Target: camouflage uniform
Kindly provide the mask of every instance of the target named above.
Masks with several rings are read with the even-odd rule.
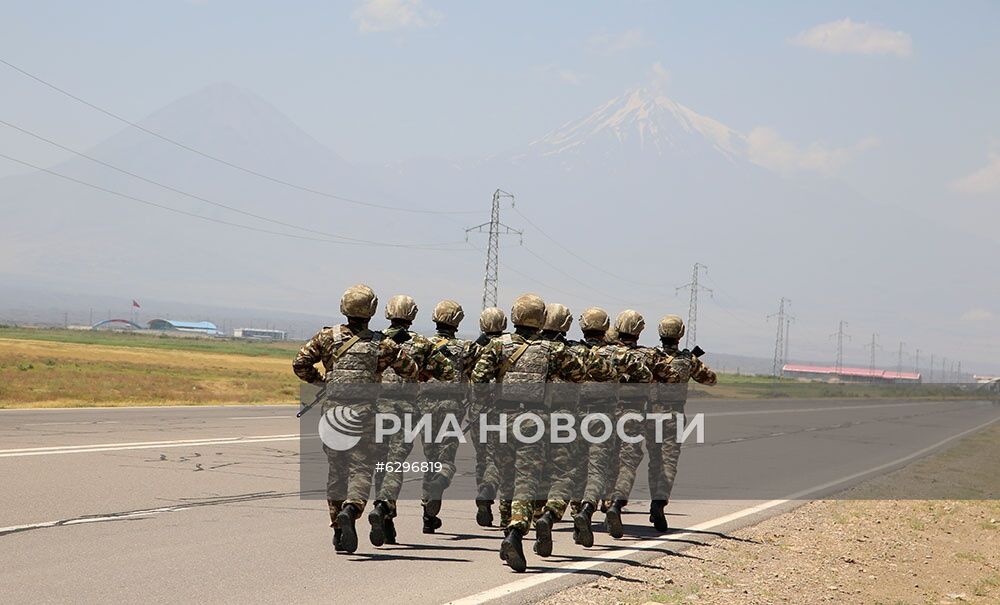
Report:
[[[416,364],[394,341],[377,332],[362,330],[357,333],[359,340],[338,359],[334,353],[356,335],[347,324],[334,327],[325,327],[304,345],[293,361],[293,370],[301,380],[314,384],[325,382],[331,384],[376,383],[384,371],[390,368],[401,377],[416,377],[418,370]],[[340,400],[336,389],[323,404],[324,412],[332,406],[341,405],[348,407],[361,419],[363,429],[361,441],[348,451],[335,451],[323,445],[329,464],[327,492],[331,526],[338,527],[338,515],[346,505],[354,505],[356,519],[364,508],[370,491],[372,477],[374,425],[373,404],[371,400]],[[322,363],[326,376],[320,374],[315,367],[315,363]],[[347,367],[349,362],[364,366],[363,370]]]
[[[483,436],[480,431],[480,420],[484,419],[492,426],[497,426],[499,419],[499,412],[489,398],[473,397],[470,408],[470,431],[476,454],[477,506],[477,523],[483,526],[491,526],[493,521],[492,510],[492,502],[500,492],[501,476],[497,459],[498,437],[494,431]],[[470,377],[473,368],[488,344],[503,336],[508,324],[506,315],[500,308],[490,307],[483,310],[480,316],[480,329],[483,335],[471,345],[469,369]],[[506,526],[510,518],[511,500],[500,498],[499,505],[501,527]],[[511,493],[513,489],[513,461],[510,461],[508,477]]]
[[[645,441],[646,429],[652,430],[654,423],[632,418],[624,423],[623,432],[626,436],[635,438],[642,437],[643,439],[637,442],[622,441],[619,449],[617,473],[611,491],[611,500],[620,502],[622,506],[626,505],[634,483],[637,471],[643,457],[643,442],[646,442],[646,448],[649,452],[657,447],[653,441]],[[618,402],[616,424],[626,413],[636,413],[642,415],[648,410],[648,402],[651,392],[649,388],[635,389],[628,398],[623,395]],[[669,364],[658,363],[656,350],[644,347],[631,347],[632,351],[642,356],[646,365],[651,371],[651,382],[671,382],[673,374]]]
[[[418,375],[406,379],[390,369],[383,374],[380,397],[376,406],[378,413],[395,414],[402,418],[406,414],[419,415],[420,408],[416,383],[421,379],[431,377],[438,380],[449,381],[455,378],[455,370],[450,360],[436,347],[435,343],[419,334],[409,331],[410,339],[400,346],[417,365]],[[396,517],[396,501],[402,488],[403,474],[401,470],[379,473],[375,478],[376,500],[388,503],[390,517]],[[385,443],[376,444],[375,460],[396,463],[405,462],[413,448],[413,443],[405,440],[404,430],[389,436]],[[396,326],[386,330],[386,336],[391,338],[399,331],[406,328]],[[431,459],[428,449],[430,444],[424,443],[425,457]],[[435,432],[438,426],[435,422]]]
[[[618,443],[613,430],[608,439],[597,443],[591,443],[581,438],[575,442],[577,449],[574,457],[581,462],[575,466],[574,484],[577,488],[578,500],[596,507],[599,502],[610,495],[612,475],[618,455]],[[610,344],[601,340],[590,339],[582,342],[576,346],[586,347],[592,354],[606,359],[611,368],[611,381],[618,383],[643,384],[652,381],[652,373],[646,363],[646,358],[634,349],[618,344]],[[580,407],[578,413],[578,427],[582,427],[585,417],[595,415],[608,416],[612,423],[617,419],[617,390],[612,385],[586,384],[582,387]],[[589,375],[588,382],[598,380]],[[592,427],[601,424],[594,422]]]
[[[663,345],[657,349],[657,366],[669,366],[670,371],[662,373],[666,375],[665,386],[656,390],[657,396],[651,398],[649,412],[669,415],[662,423],[662,443],[655,443],[654,426],[652,422],[648,423],[646,434],[647,446],[650,456],[648,471],[651,500],[664,502],[664,506],[669,499],[674,483],[681,446],[676,437],[677,425],[677,414],[683,414],[686,401],[686,385],[691,380],[707,385],[714,385],[718,381],[714,371],[687,350],[678,350],[677,344]]]
[[[418,408],[422,414],[430,414],[433,438],[437,435],[447,416],[451,414],[460,425],[465,415],[468,395],[467,390],[470,368],[471,345],[469,341],[456,338],[453,332],[439,331],[431,341],[435,354],[446,359],[454,368],[448,377],[434,375],[422,386],[418,400]],[[457,437],[449,437],[440,443],[432,441],[423,443],[424,456],[430,463],[441,462],[441,472],[426,472],[423,479],[423,503],[429,514],[435,515],[439,512],[442,486],[450,484],[456,472],[455,459],[460,442]]]
[[[588,458],[587,442],[579,434],[581,415],[581,389],[586,385],[572,385],[563,380],[555,378],[552,385],[550,406],[551,412],[574,416],[578,437],[569,444],[549,443],[546,459],[548,464],[544,475],[549,479],[547,489],[544,480],[540,481],[539,495],[547,495],[547,499],[540,499],[543,509],[553,512],[557,521],[562,518],[576,486],[587,484]],[[584,381],[606,382],[615,378],[615,371],[609,359],[599,354],[583,342],[568,342],[561,336],[552,340],[568,347],[570,351],[580,359],[584,369]],[[550,423],[551,413],[545,420]]]
[[[586,373],[582,361],[562,343],[541,340],[529,330],[520,330],[514,334],[503,336],[486,346],[472,373],[471,382],[481,384],[498,378],[504,385],[501,398],[494,405],[506,419],[507,443],[498,444],[497,461],[501,476],[501,489],[506,488],[508,477],[503,477],[513,462],[513,498],[509,528],[516,528],[522,534],[526,532],[532,518],[532,499],[538,492],[538,468],[544,466],[544,449],[539,443],[523,443],[514,436],[513,429],[519,418],[529,413],[541,416],[545,412],[544,382],[556,377],[573,382],[582,381]],[[521,423],[521,433],[529,437],[545,427],[540,427],[532,420]],[[510,358],[523,347],[525,352],[505,373],[503,368]],[[528,388],[523,390],[506,386],[515,384]]]

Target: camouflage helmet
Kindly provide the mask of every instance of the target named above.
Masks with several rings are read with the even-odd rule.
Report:
[[[584,310],[579,319],[579,324],[582,331],[592,331],[607,332],[610,327],[610,319],[606,311],[598,307],[592,307]]]
[[[403,320],[411,322],[416,318],[418,308],[413,298],[407,295],[396,295],[389,299],[385,306],[385,318],[391,320]]]
[[[500,333],[507,329],[507,318],[503,310],[496,307],[489,307],[482,311],[480,317],[480,330],[485,333]]]
[[[685,326],[681,317],[671,314],[663,317],[658,324],[658,333],[660,338],[666,338],[679,339],[685,335]]]
[[[538,295],[528,293],[520,296],[514,302],[511,313],[511,320],[514,325],[540,329],[542,328],[545,322],[545,303]]]
[[[458,302],[451,300],[441,300],[435,307],[432,314],[433,321],[457,328],[464,318],[464,311]]]
[[[368,286],[364,284],[358,284],[347,289],[342,296],[340,304],[340,312],[347,317],[368,318],[373,317],[377,309],[378,299],[373,290]]]
[[[605,342],[611,344],[615,344],[619,343],[619,335],[615,326],[611,326],[605,334],[604,338]]]
[[[644,318],[640,313],[634,310],[628,309],[621,312],[618,316],[615,323],[615,328],[619,335],[627,335],[637,337],[641,334],[645,326]]]
[[[562,333],[568,332],[573,320],[570,310],[564,305],[557,303],[551,303],[546,305],[545,312],[545,320],[543,329],[550,331]]]

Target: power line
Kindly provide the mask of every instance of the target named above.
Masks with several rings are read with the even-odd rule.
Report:
[[[497,188],[494,193],[492,199],[491,218],[489,222],[466,229],[466,241],[468,241],[468,234],[473,231],[482,232],[485,226],[488,234],[488,243],[482,304],[483,309],[497,305],[498,295],[499,238],[501,228],[505,229],[503,234],[516,234],[523,240],[523,232],[512,228],[500,221],[500,198],[509,198],[514,206],[514,195]]]
[[[142,204],[189,217],[260,233],[310,241],[315,241],[341,245],[370,246],[380,246],[426,250],[448,251],[453,252],[458,250],[451,248],[424,247],[402,244],[394,244],[365,241],[340,241],[331,239],[312,237],[269,230],[210,217],[164,205],[97,185],[0,153],[0,157],[9,161],[100,191]]]
[[[84,99],[1,58],[0,63],[37,82],[101,113],[156,138],[190,152],[242,172],[285,186],[320,196],[356,205],[400,212],[419,214],[478,214],[478,211],[440,210],[432,210],[409,208],[368,202],[331,193],[295,183],[254,170],[200,150],[154,131],[111,111]]]
[[[281,226],[338,239],[359,243],[375,245],[396,246],[396,244],[378,242],[331,233],[282,221],[247,211],[195,194],[190,193],[119,167],[59,143],[55,141],[4,120],[0,119],[1,124],[100,165],[174,193],[253,218]],[[428,246],[434,247],[459,244],[463,242],[449,242],[422,244],[411,244],[419,247]]]
[[[700,263],[696,262],[693,267],[691,281],[684,285],[677,287],[674,291],[679,291],[685,289],[690,289],[690,295],[688,319],[685,341],[685,348],[689,348],[696,343],[697,315],[698,293],[700,289],[708,292],[712,295],[712,289],[699,285],[698,280],[699,276],[699,272],[702,268],[707,272],[708,267]]]
[[[577,253],[557,240],[528,217],[517,208],[515,207],[513,211],[544,237],[570,255],[586,265],[602,273],[621,281],[635,285],[660,289],[663,285],[653,283],[636,281],[623,277],[617,273],[605,269],[595,264]]]

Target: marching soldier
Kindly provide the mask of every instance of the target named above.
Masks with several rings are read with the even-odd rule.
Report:
[[[612,490],[611,503],[606,512],[605,524],[610,535],[614,538],[621,538],[624,532],[621,520],[622,509],[627,503],[643,453],[641,441],[645,431],[646,422],[644,417],[650,392],[649,384],[631,384],[623,385],[619,395],[616,425],[626,414],[639,415],[624,421],[624,434],[618,456],[618,468]],[[629,309],[620,313],[615,322],[615,328],[621,345],[644,357],[652,375],[644,382],[659,381],[666,382],[669,377],[669,366],[654,366],[655,359],[651,351],[639,347],[638,339],[645,326],[644,318],[636,311]],[[657,370],[663,374],[657,375]]]
[[[434,375],[421,388],[418,402],[421,413],[430,415],[435,434],[444,423],[447,416],[451,415],[457,423],[461,423],[465,414],[468,395],[468,378],[472,368],[473,342],[457,338],[457,329],[464,317],[464,311],[459,303],[452,300],[443,300],[435,306],[432,316],[436,326],[436,333],[432,340],[434,351],[448,359],[454,368],[454,375],[449,378]],[[438,516],[444,491],[450,484],[456,472],[455,460],[459,444],[458,437],[449,437],[440,442],[424,443],[424,453],[428,462],[441,464],[441,471],[425,473],[423,481],[423,533],[433,533],[442,526],[442,521]]]
[[[511,516],[500,552],[501,557],[514,571],[523,572],[527,568],[521,541],[532,519],[532,500],[537,493],[538,469],[544,465],[543,450],[539,443],[517,438],[517,433],[529,437],[545,429],[539,416],[545,412],[545,383],[556,377],[577,383],[586,376],[581,360],[560,343],[539,339],[538,332],[545,323],[545,304],[541,298],[531,293],[517,298],[510,316],[516,332],[498,338],[485,347],[472,373],[471,380],[477,387],[476,396],[483,396],[488,382],[497,381],[499,389],[494,405],[501,413],[501,421],[507,432],[506,443],[499,443],[498,464],[503,457],[515,460],[514,495]]]
[[[569,443],[548,443],[544,458],[546,464],[541,470],[536,511],[534,552],[543,558],[551,555],[553,546],[551,529],[564,515],[573,491],[576,466],[587,467],[587,461],[579,456],[579,442],[583,440],[578,431],[577,439]],[[566,335],[572,323],[572,315],[566,306],[556,303],[546,305],[546,317],[541,337],[551,342],[563,344],[582,361],[587,381],[605,382],[613,378],[614,372],[608,360],[594,352],[586,344],[566,341]],[[576,420],[579,407],[581,385],[574,384],[557,376],[552,378],[549,386],[548,401],[550,414],[543,417],[547,425],[551,423],[552,415],[557,413]]]
[[[296,376],[308,383],[326,386],[327,391],[323,406],[325,423],[326,411],[336,406],[345,408],[350,416],[357,419],[362,428],[360,441],[347,451],[337,451],[323,445],[329,464],[327,494],[331,525],[334,529],[333,543],[337,552],[354,553],[358,545],[355,523],[364,509],[371,488],[374,433],[374,386],[380,382],[382,373],[389,368],[398,376],[408,379],[416,378],[418,367],[397,341],[371,330],[367,327],[379,304],[376,295],[367,285],[359,284],[346,290],[340,301],[340,310],[347,318],[347,324],[323,328],[299,351],[292,364]],[[321,362],[326,375],[321,375],[314,366]]]
[[[489,403],[473,398],[470,414],[470,429],[476,455],[477,507],[476,524],[489,528],[493,523],[492,504],[497,495],[500,482],[500,476],[496,459],[496,440],[494,435],[480,435],[480,415],[485,414],[490,425],[497,425],[499,414]],[[490,307],[482,311],[480,317],[480,328],[482,335],[472,346],[472,363],[470,363],[470,372],[487,344],[502,336],[508,325],[507,317],[500,308]],[[499,502],[501,527],[506,527],[510,517],[510,499]],[[513,481],[513,469],[509,475]]]
[[[658,531],[665,532],[669,528],[664,512],[673,487],[681,446],[676,437],[678,414],[683,415],[687,394],[686,385],[691,380],[707,385],[717,384],[717,374],[698,358],[699,347],[693,352],[686,349],[679,351],[679,341],[686,331],[683,321],[678,315],[666,315],[660,321],[658,327],[661,346],[656,349],[657,357],[656,363],[658,379],[664,377],[655,390],[656,395],[650,401],[650,413],[666,414],[662,429],[663,441],[655,444],[654,425],[647,423],[646,440],[650,458],[648,470],[651,496],[650,509],[650,521]]]
[[[417,411],[418,381],[432,377],[441,380],[454,379],[455,371],[450,360],[435,347],[434,343],[409,329],[418,312],[418,307],[413,299],[406,295],[396,295],[388,301],[385,308],[385,316],[391,323],[385,334],[390,338],[396,338],[401,333],[406,333],[409,337],[400,347],[417,364],[418,372],[417,376],[403,376],[389,368],[383,375],[380,395],[376,407],[378,413],[396,415],[401,418],[408,414],[415,415]],[[396,531],[393,520],[396,516],[396,502],[402,486],[403,474],[397,466],[407,459],[413,448],[413,443],[405,440],[404,433],[400,431],[390,436],[387,443],[376,445],[376,460],[387,462],[388,471],[375,477],[376,499],[368,520],[371,526],[369,538],[374,546],[396,543]],[[426,443],[424,447],[425,455],[429,447]]]
[[[605,359],[611,367],[610,382],[600,383],[594,375],[588,375],[586,384],[581,385],[579,410],[577,414],[578,438],[574,445],[575,475],[573,481],[581,495],[578,509],[573,516],[574,528],[574,542],[585,547],[593,547],[592,517],[600,501],[609,495],[615,478],[611,473],[618,456],[618,443],[613,428],[606,439],[591,443],[582,437],[583,424],[589,419],[605,419],[614,427],[618,390],[615,383],[638,384],[648,383],[653,377],[643,355],[629,347],[608,342],[606,336],[610,326],[610,318],[604,309],[592,307],[582,313],[578,321],[585,339],[573,347],[586,347],[593,354]]]

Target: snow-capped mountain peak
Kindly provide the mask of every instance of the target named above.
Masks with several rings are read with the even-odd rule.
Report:
[[[746,141],[743,135],[718,121],[700,114],[653,89],[639,88],[630,91],[604,104],[587,117],[566,124],[529,145],[529,155],[547,156],[582,153],[597,146],[609,154],[608,143],[617,143],[621,149],[630,152],[654,153],[661,156],[696,155],[711,149],[732,161],[745,156]]]

